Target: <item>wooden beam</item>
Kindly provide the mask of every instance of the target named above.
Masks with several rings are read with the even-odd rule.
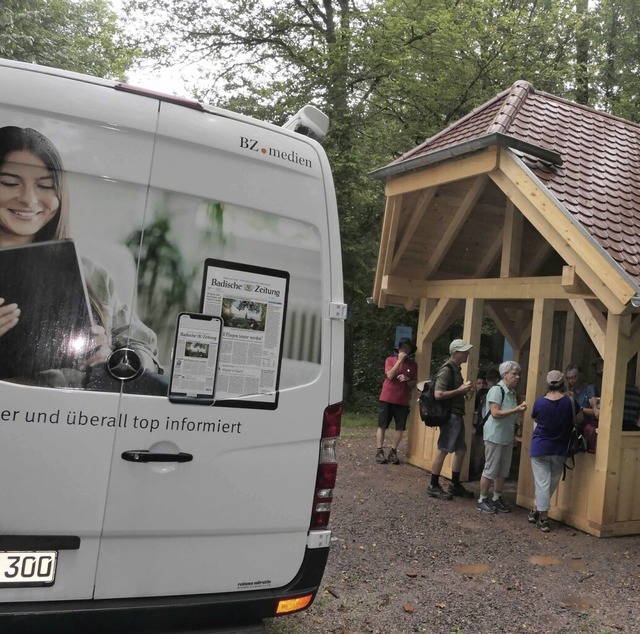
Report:
[[[425,269],[422,273],[423,279],[429,279],[439,266],[447,255],[451,247],[485,188],[488,180],[487,174],[476,177],[471,187],[468,191],[459,207],[449,221],[444,234],[433,251]]]
[[[594,470],[591,476],[591,483],[587,516],[590,523],[596,526],[608,525],[614,522],[620,481],[621,435],[627,365],[627,356],[625,350],[630,342],[624,333],[630,331],[630,317],[611,314],[607,315],[606,338],[601,396],[601,402]]]
[[[465,304],[465,313],[463,331],[463,339],[474,345],[469,354],[465,370],[465,379],[475,382],[478,372],[482,326],[483,310],[483,301],[480,299],[468,299]],[[472,423],[473,411],[473,400],[471,399],[465,404],[465,440],[469,449],[465,455],[462,467],[461,476],[462,480],[468,480],[469,464],[471,455],[472,437],[474,432]]]
[[[379,245],[379,252],[374,283],[373,296],[374,303],[383,308],[384,306],[384,299],[381,293],[381,285],[384,272],[384,266],[387,259],[387,254],[391,247],[390,237],[392,221],[396,205],[400,206],[403,198],[399,197],[387,198],[383,219],[383,223]],[[380,305],[381,300],[383,302],[381,306]]]
[[[537,251],[535,256],[530,259],[522,271],[522,276],[535,276],[542,265],[553,249],[549,243],[544,242]]]
[[[485,307],[486,313],[494,322],[509,344],[514,349],[519,346],[519,338],[516,332],[515,323],[504,309],[488,304]]]
[[[500,232],[494,239],[493,241],[485,251],[482,258],[478,263],[473,278],[481,278],[486,277],[501,251],[503,237]]]
[[[573,309],[580,320],[588,335],[600,356],[604,358],[604,354],[606,337],[606,328],[607,320],[601,311],[593,303],[583,300],[570,299],[570,303]]]
[[[389,179],[386,184],[385,192],[388,197],[411,192],[480,175],[491,172],[497,166],[498,154],[498,146],[493,146],[477,153],[459,159],[425,167],[418,171],[409,173],[398,177]]]
[[[576,312],[572,309],[567,312],[565,326],[563,357],[562,364],[562,369],[566,368],[573,360],[573,346],[576,329]]]
[[[523,218],[522,214],[516,210],[512,201],[507,198],[505,213],[505,220],[503,230],[503,243],[500,276],[504,278],[511,277],[517,277],[520,273],[521,247],[522,240]]]
[[[520,334],[518,343],[518,347],[523,348],[530,339],[531,340],[533,323],[529,312],[520,310],[519,313],[516,325],[517,330]]]
[[[405,297],[466,299],[507,300],[511,299],[528,300],[540,298],[559,299],[579,298],[594,299],[594,294],[584,295],[569,293],[563,288],[561,276],[557,276],[522,278],[498,278],[442,280],[429,281],[393,276],[384,276],[382,282],[382,290],[389,295]]]
[[[421,193],[412,212],[402,237],[393,257],[392,270],[397,266],[401,258],[414,236],[417,229],[437,191],[437,187],[431,187]]]
[[[499,169],[489,175],[490,177],[568,264],[575,265],[580,276],[596,296],[601,299],[609,311],[618,314],[624,312],[627,304],[635,292],[631,284],[624,279],[613,263],[593,244],[582,233],[563,207],[556,203],[520,165],[509,150],[501,149]]]
[[[531,417],[531,412],[535,399],[546,392],[546,375],[549,370],[553,327],[554,305],[553,300],[537,299],[534,302],[530,354],[528,365],[527,377],[526,400],[529,409],[525,412],[522,438],[521,453],[525,456],[529,455],[533,430],[533,421]],[[526,504],[526,500],[534,497],[534,485],[530,462],[526,459],[520,461],[517,501],[519,505]]]
[[[460,300],[440,299],[435,305],[428,314],[425,314],[425,321],[419,324],[418,335],[421,341],[426,341],[433,342],[449,324],[453,313],[457,310],[460,304]]]
[[[402,206],[402,198],[400,195],[394,202],[390,210],[390,220],[388,224],[388,230],[386,238],[387,245],[382,263],[382,276],[389,274],[392,270],[393,254],[393,247],[395,243],[400,218],[400,214]],[[379,307],[383,307],[387,304],[385,294],[381,294],[379,303]]]

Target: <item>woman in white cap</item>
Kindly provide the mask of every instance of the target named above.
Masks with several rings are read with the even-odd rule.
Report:
[[[547,375],[548,392],[544,396],[536,399],[531,414],[535,422],[530,451],[530,457],[535,486],[535,505],[527,520],[545,533],[550,531],[548,515],[551,498],[555,491],[562,476],[568,443],[573,426],[574,414],[578,423],[582,423],[582,415],[579,405],[565,394],[565,386],[564,375],[559,370],[552,370]]]

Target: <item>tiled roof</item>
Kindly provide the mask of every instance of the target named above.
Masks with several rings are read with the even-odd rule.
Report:
[[[522,156],[528,166],[551,192],[639,286],[640,284],[640,126],[607,114],[536,90],[526,81],[518,81],[510,88],[393,162],[394,166],[419,157],[493,133],[498,132],[559,153],[562,158],[562,166],[553,166],[533,157]]]

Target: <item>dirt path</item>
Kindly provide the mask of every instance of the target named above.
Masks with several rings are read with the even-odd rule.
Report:
[[[402,449],[399,454],[404,463],[399,466],[374,464],[373,429],[346,430],[340,441],[338,480],[331,517],[332,545],[328,566],[316,602],[308,611],[267,623],[268,634],[394,634],[418,632],[433,634],[553,633],[574,634],[640,633],[640,537],[598,539],[553,521],[551,533],[543,534],[527,522],[527,510],[516,507],[511,514],[485,515],[475,510],[475,500],[438,501],[427,497],[428,474],[405,463]],[[513,483],[504,495],[508,502],[516,501]],[[471,482],[468,487],[478,492],[478,482]]]

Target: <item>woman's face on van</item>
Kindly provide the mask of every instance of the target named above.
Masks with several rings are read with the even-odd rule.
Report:
[[[53,177],[49,169],[40,158],[28,151],[10,152],[0,168],[0,246],[7,246],[31,243],[35,234],[54,218],[60,204],[56,191]]]

